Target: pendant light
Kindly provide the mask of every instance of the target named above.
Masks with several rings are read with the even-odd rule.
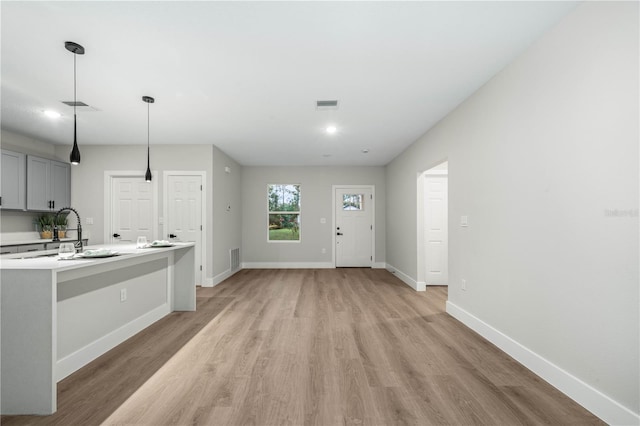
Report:
[[[77,102],[76,97],[76,55],[83,55],[85,51],[83,46],[71,41],[65,41],[65,48],[74,54],[74,101],[73,105],[74,111],[74,138],[73,147],[72,151],[70,155],[70,160],[71,164],[76,165],[80,163],[80,153],[77,142],[76,107]]]
[[[147,169],[145,175],[145,182],[152,182],[152,176],[150,168],[150,156],[149,135],[150,131],[149,130],[149,104],[154,103],[154,97],[144,96],[143,95],[142,100],[147,103],[148,114],[147,115],[147,136],[148,134],[147,143],[148,147],[147,154]]]

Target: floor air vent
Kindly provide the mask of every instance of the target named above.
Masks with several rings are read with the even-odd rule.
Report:
[[[240,248],[236,248],[229,251],[230,255],[230,268],[231,272],[237,271],[240,267]]]

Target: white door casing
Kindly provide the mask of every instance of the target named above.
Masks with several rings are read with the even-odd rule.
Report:
[[[424,191],[424,225],[425,279],[426,285],[448,285],[448,175],[435,175],[425,174]]]
[[[205,285],[206,267],[205,263],[206,257],[205,227],[206,207],[204,187],[206,172],[175,172],[164,172],[164,197],[166,201],[164,205],[165,233],[165,239],[174,238],[179,241],[195,242],[195,276],[197,285]]]
[[[335,267],[371,267],[373,263],[375,234],[374,225],[374,219],[375,199],[373,186],[367,185],[342,186],[334,186],[333,233],[334,261]]]
[[[135,243],[138,236],[145,236],[149,242],[156,238],[158,234],[157,182],[145,182],[143,173],[139,171],[105,171],[105,214],[104,243],[113,243],[122,242]],[[121,237],[112,237],[118,233]]]

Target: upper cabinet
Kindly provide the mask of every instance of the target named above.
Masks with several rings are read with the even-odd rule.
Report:
[[[35,156],[27,155],[27,210],[43,211],[56,210],[61,208],[70,206],[70,164]]]
[[[58,210],[64,207],[71,207],[71,199],[70,192],[71,194],[70,181],[70,164],[51,160],[51,194],[52,206],[54,210]]]
[[[26,206],[25,202],[26,198],[25,159],[25,154],[6,150],[1,150],[0,203],[0,208],[5,209],[24,210]]]

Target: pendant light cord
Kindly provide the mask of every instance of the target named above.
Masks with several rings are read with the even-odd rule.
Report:
[[[149,168],[150,160],[149,158],[150,154],[150,115],[149,110],[150,112],[150,105],[151,104],[147,103],[148,109],[148,127],[147,131],[148,137],[148,166]]]
[[[76,93],[76,58],[77,54],[74,52],[74,95],[74,118],[76,115],[76,106],[77,102]]]

